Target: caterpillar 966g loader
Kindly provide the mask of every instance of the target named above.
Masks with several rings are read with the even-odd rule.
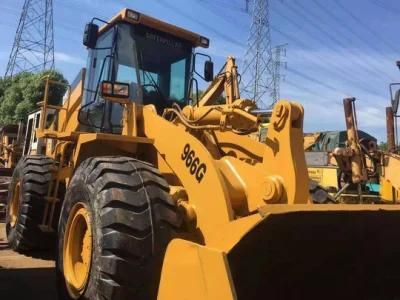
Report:
[[[196,60],[203,55],[193,53],[194,47],[208,47],[209,39],[129,9],[125,9],[100,28],[92,22],[85,28],[84,43],[89,49],[87,69],[70,89],[70,96],[62,106],[50,105],[46,96],[42,104],[42,117],[48,109],[58,110],[57,121],[47,128],[43,121],[36,133],[38,137],[47,139],[46,155],[25,156],[16,168],[10,189],[7,234],[12,248],[22,252],[48,245],[57,230],[57,268],[60,297],[68,299],[289,299],[350,297],[361,298],[398,295],[399,246],[397,230],[400,224],[398,206],[348,205],[309,205],[307,169],[303,149],[303,108],[298,104],[282,100],[277,103],[272,113],[265,143],[261,143],[250,138],[249,133],[258,129],[259,117],[255,114],[256,104],[252,101],[240,98],[235,61],[230,56],[221,72],[214,77],[210,60],[205,63],[204,79],[213,81],[200,100],[190,103],[191,87],[196,85]],[[226,103],[216,105],[215,100],[224,91]],[[379,226],[386,229],[383,234],[375,228]]]

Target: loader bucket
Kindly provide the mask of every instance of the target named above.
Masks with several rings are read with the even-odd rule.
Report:
[[[400,299],[400,293],[400,210],[394,210],[394,205],[381,208],[371,205],[307,205],[304,210],[285,210],[279,213],[265,211],[264,220],[247,233],[232,249],[227,255],[228,262],[236,294],[238,299],[385,299]]]
[[[292,299],[400,299],[400,207],[388,205],[271,205],[260,209],[261,220],[257,222],[236,241],[230,249],[218,249],[217,245],[204,246],[181,240],[168,248],[164,263],[159,299]],[[224,233],[220,233],[223,240]]]

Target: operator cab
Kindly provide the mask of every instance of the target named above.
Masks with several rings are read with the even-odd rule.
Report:
[[[175,103],[182,107],[188,104],[194,71],[193,52],[194,47],[208,47],[209,43],[208,39],[194,33],[131,10],[125,9],[116,16],[109,22],[101,21],[106,24],[101,28],[94,23],[95,19],[90,23],[86,25],[83,43],[89,49],[82,107],[79,114],[79,120],[81,124],[88,126],[96,131],[118,133],[122,130],[121,120],[123,108],[121,104],[107,101],[103,98],[103,83],[108,82],[113,95],[128,98],[140,105],[154,104],[159,114],[166,108]],[[205,68],[206,80],[211,82],[213,75],[210,71],[210,61],[208,61]],[[119,87],[120,95],[117,95],[115,86]]]

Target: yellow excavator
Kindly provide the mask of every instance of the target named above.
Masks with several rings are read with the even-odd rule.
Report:
[[[26,252],[56,243],[58,286],[60,299],[230,299],[383,298],[388,299],[398,296],[399,269],[400,265],[398,235],[400,208],[394,205],[316,205],[309,203],[308,178],[303,147],[303,107],[299,104],[283,100],[274,105],[264,143],[249,138],[250,134],[258,130],[260,121],[255,102],[239,97],[238,71],[234,58],[229,57],[221,71],[214,77],[211,58],[193,50],[210,46],[207,38],[130,9],[125,9],[106,22],[95,18],[86,26],[83,41],[88,50],[88,66],[69,88],[69,96],[61,105],[50,104],[47,91],[53,82],[47,79],[45,96],[41,106],[41,122],[36,137],[48,139],[43,153],[22,158],[14,172],[8,199],[7,238],[15,251]],[[196,94],[198,77],[212,82],[201,98],[189,100],[189,95]],[[57,111],[55,121],[48,127],[44,121],[48,110]],[[196,69],[201,59],[205,59],[203,75]],[[215,101],[224,91],[225,103]]]

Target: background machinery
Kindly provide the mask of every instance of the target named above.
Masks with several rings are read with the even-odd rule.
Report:
[[[355,98],[348,98],[343,100],[347,131],[345,143],[336,144],[332,143],[332,138],[328,135],[307,135],[305,141],[306,157],[310,178],[331,191],[337,199],[346,202],[352,202],[397,203],[400,178],[398,171],[400,170],[400,159],[396,152],[395,140],[396,132],[395,120],[396,102],[392,97],[393,107],[386,107],[387,139],[388,150],[378,149],[376,139],[359,130],[357,124],[355,104]],[[319,149],[325,149],[329,148],[329,143],[333,144],[328,151],[319,151]]]
[[[380,156],[377,145],[377,140],[365,132],[358,129],[355,105],[355,98],[347,98],[343,100],[345,117],[346,131],[332,131],[320,133],[305,134],[304,146],[310,179],[316,182],[334,194],[336,199],[346,202],[379,202],[379,176]]]
[[[38,129],[40,122],[41,110],[37,109],[29,114],[25,125],[22,121],[18,124],[9,124],[0,128],[0,210],[0,215],[4,214],[7,201],[8,188],[13,171],[22,156],[33,154],[43,154],[46,148],[46,140],[43,138],[38,138],[36,135],[36,129]],[[54,89],[50,91],[53,97],[61,99],[60,94],[62,93],[62,89],[67,88],[65,83],[57,84],[58,93],[54,93]],[[55,111],[48,108],[47,113],[46,123],[51,123],[53,119]],[[50,80],[50,75],[46,75],[43,79]]]
[[[18,125],[14,124],[6,125],[0,128],[0,217],[4,216],[7,202],[8,187],[13,170],[17,164],[22,155],[23,136],[24,126],[21,121]]]
[[[391,101],[391,106],[386,107],[386,118],[387,140],[387,149],[384,153],[382,160],[381,193],[383,198],[389,201],[397,202],[399,200],[400,186],[400,158],[398,146],[398,127],[397,123],[398,115],[398,108],[400,100],[400,94],[399,83],[392,83],[389,85]],[[395,63],[400,69],[400,63],[399,61]]]
[[[197,47],[208,47],[209,39],[129,9],[125,9],[100,28],[92,22],[85,27],[84,45],[88,47],[88,69],[82,71],[63,104],[51,104],[45,92],[37,138],[47,138],[45,154],[24,156],[15,170],[8,199],[7,234],[11,247],[21,253],[55,243],[54,234],[58,230],[57,253],[57,269],[60,298],[66,299],[257,299],[261,297],[294,299],[320,296],[326,298],[374,296],[378,298],[389,298],[398,294],[399,269],[397,231],[400,220],[398,206],[360,205],[314,205],[309,203],[307,171],[303,147],[303,108],[299,104],[281,100],[273,108],[264,144],[252,139],[248,135],[258,130],[260,121],[254,101],[240,98],[235,60],[230,56],[221,71],[213,77],[213,65],[209,57],[192,51]],[[189,95],[196,91],[196,67],[201,57],[206,57],[203,78],[212,82],[201,98],[189,102]],[[45,120],[49,109],[56,111],[54,121],[48,126]],[[387,229],[384,236],[374,227],[377,219]],[[224,92],[225,104],[215,101]],[[333,281],[339,284],[332,289]],[[48,79],[46,91],[51,83]]]
[[[12,175],[12,170],[16,165],[22,155],[22,150],[21,148],[24,142],[23,138],[24,130],[24,126],[22,122],[17,125],[6,125],[0,128],[0,137],[1,141],[0,148],[0,159],[2,167],[0,171],[2,174],[6,172],[5,168],[10,170],[9,174]]]

